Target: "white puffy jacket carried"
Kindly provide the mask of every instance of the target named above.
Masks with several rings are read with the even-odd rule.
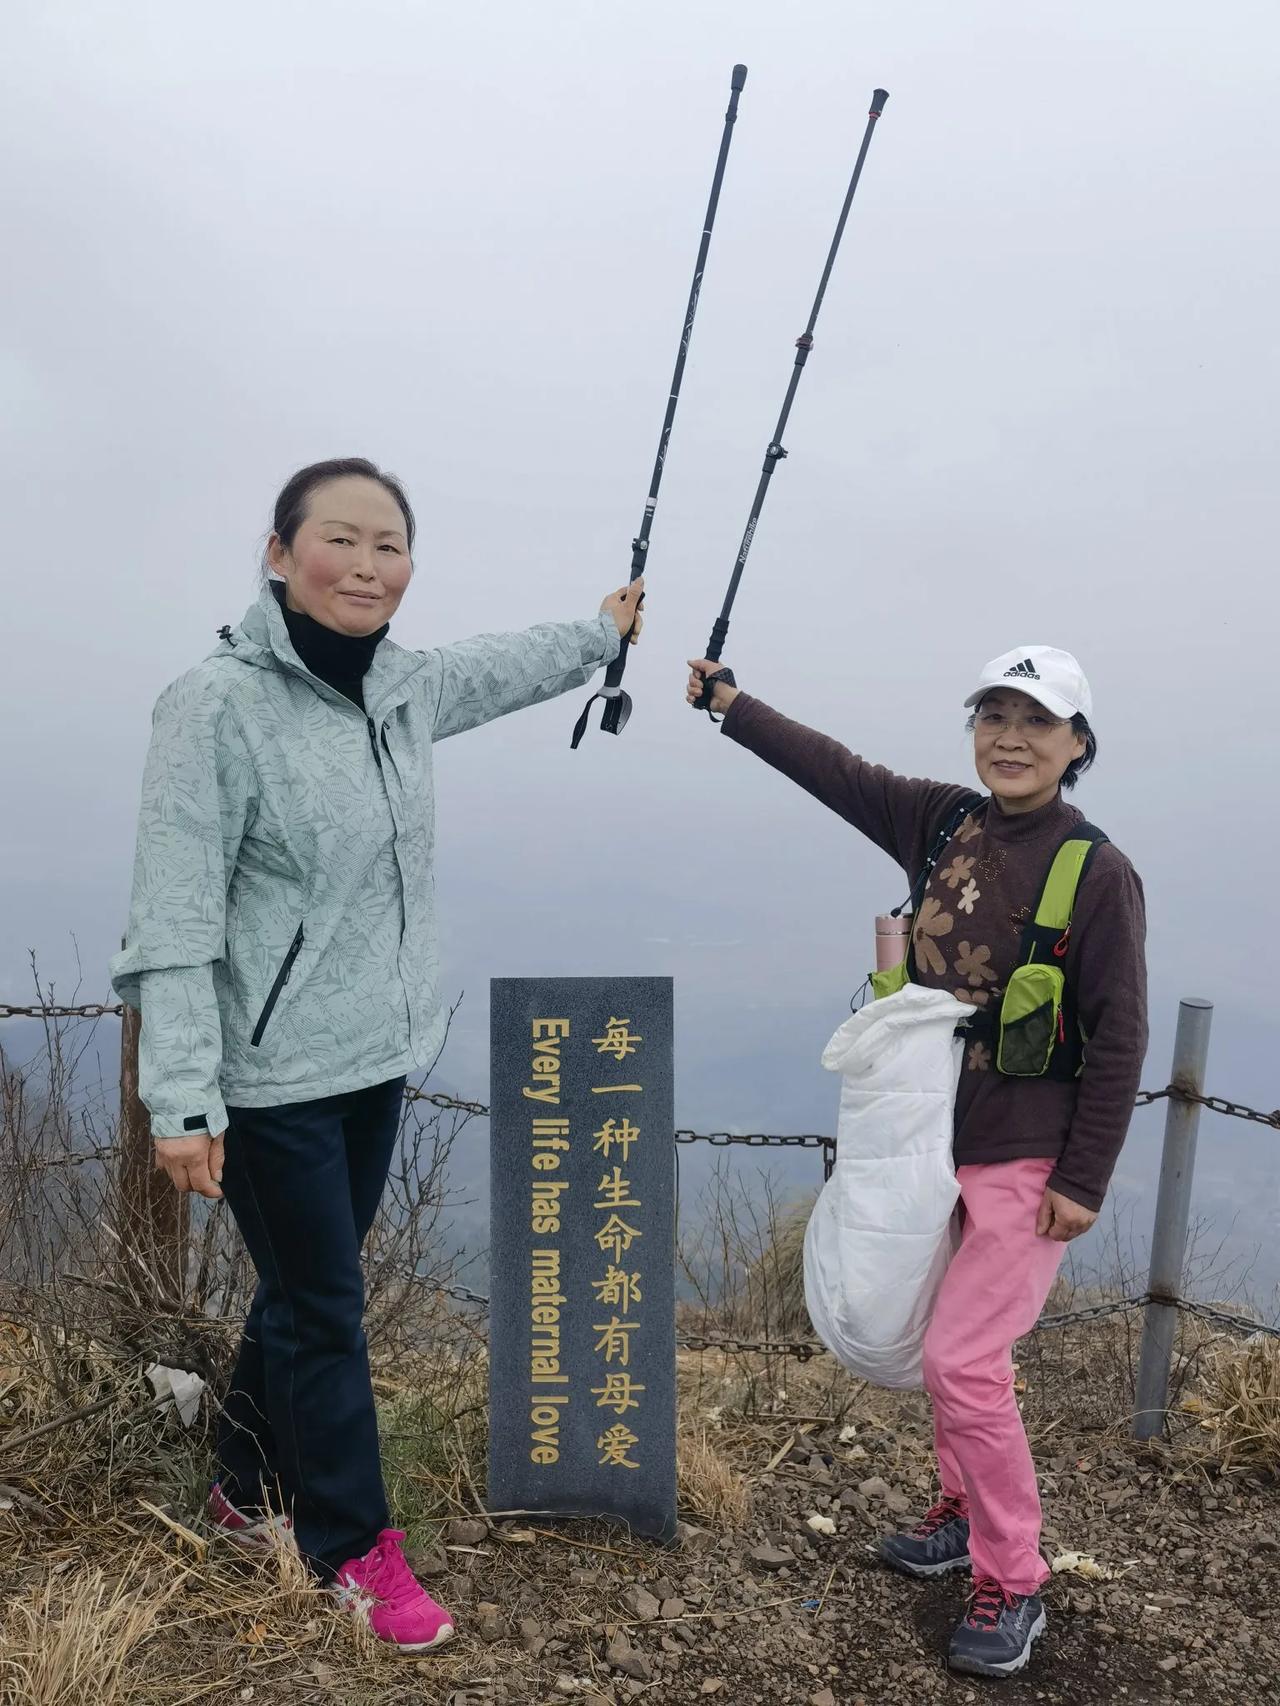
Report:
[[[816,1203],[806,1231],[804,1256],[806,1303],[818,1336],[847,1368],[884,1388],[909,1388],[921,1386],[923,1341],[936,1295],[958,1240],[954,1217],[958,1188],[952,1157],[954,1102],[963,1051],[954,1027],[973,1011],[949,994],[909,984],[897,994],[869,1003],[839,1028],[823,1052],[823,1066],[843,1074],[834,1169]]]

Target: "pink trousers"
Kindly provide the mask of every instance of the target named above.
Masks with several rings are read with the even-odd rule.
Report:
[[[957,1168],[963,1211],[962,1241],[942,1284],[924,1345],[924,1381],[933,1401],[936,1445],[943,1494],[967,1499],[970,1521],[970,1551],[975,1578],[989,1575],[1010,1593],[1034,1594],[1050,1574],[1039,1551],[1041,1511],[1034,1466],[1013,1388],[1012,1346],[1039,1318],[1066,1246],[1035,1233],[1037,1214],[1054,1162],[1036,1158]]]

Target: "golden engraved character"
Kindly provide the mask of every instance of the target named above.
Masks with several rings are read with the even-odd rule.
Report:
[[[593,1039],[599,1053],[611,1055],[620,1062],[636,1051],[643,1038],[634,1035],[629,1031],[630,1020],[611,1018],[607,1024],[605,1037]]]
[[[640,1136],[640,1127],[634,1126],[625,1116],[620,1122],[610,1119],[606,1121],[601,1129],[593,1134],[596,1140],[592,1151],[602,1153],[606,1160],[610,1159],[615,1145],[621,1149],[623,1163],[629,1162],[629,1148]]]
[[[620,1167],[615,1165],[612,1170],[612,1174],[603,1176],[599,1182],[598,1189],[604,1200],[596,1201],[593,1206],[598,1209],[616,1209],[624,1206],[637,1208],[642,1206],[639,1199],[628,1194],[632,1189],[630,1181],[622,1175]]]
[[[629,1408],[639,1408],[639,1400],[633,1395],[644,1392],[645,1386],[633,1382],[629,1373],[613,1372],[605,1375],[605,1384],[601,1387],[591,1388],[592,1393],[597,1396],[597,1407],[613,1409],[616,1414],[621,1415]]]
[[[599,1460],[600,1466],[619,1466],[631,1469],[639,1469],[639,1464],[627,1458],[627,1453],[638,1444],[638,1437],[627,1428],[625,1424],[618,1422],[596,1440],[597,1449],[603,1453]]]
[[[642,1302],[641,1275],[637,1270],[629,1273],[611,1264],[608,1268],[604,1278],[591,1281],[598,1303],[621,1311],[624,1315],[629,1313],[632,1303]]]
[[[593,1323],[593,1330],[602,1335],[593,1347],[597,1353],[603,1353],[606,1363],[618,1362],[625,1368],[629,1363],[630,1334],[638,1328],[639,1322],[622,1322],[615,1314],[608,1323]]]
[[[630,1249],[632,1243],[643,1234],[640,1230],[629,1225],[615,1213],[594,1234],[595,1241],[602,1253],[610,1253],[614,1262],[620,1261],[623,1254]]]

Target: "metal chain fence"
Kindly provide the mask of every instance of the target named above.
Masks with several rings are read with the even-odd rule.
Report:
[[[1221,1329],[1249,1337],[1257,1335],[1280,1340],[1280,1329],[1243,1316],[1183,1298],[1163,1299],[1148,1292],[1052,1315],[1042,1316],[1031,1330],[1033,1334],[1096,1321],[1115,1315],[1131,1313],[1154,1303],[1163,1303],[1204,1320]],[[758,1340],[708,1335],[677,1335],[678,1347],[689,1350],[788,1356],[802,1362],[828,1353],[827,1347],[817,1340]],[[463,1285],[425,1282],[437,1294],[488,1310],[489,1298]]]
[[[1162,1297],[1148,1292],[1040,1318],[1032,1332],[1050,1331],[1162,1304],[1203,1320],[1220,1330],[1243,1335],[1280,1339],[1280,1329],[1212,1305],[1178,1297]],[[673,1133],[677,1145],[704,1143],[714,1147],[821,1149],[828,1172],[836,1150],[835,1138],[824,1134],[700,1132],[682,1128]],[[700,1335],[678,1336],[677,1345],[688,1350],[789,1356],[803,1362],[826,1353],[826,1346],[815,1340],[758,1340]],[[1202,1106],[1212,1112],[1280,1130],[1280,1109],[1268,1113],[1234,1101],[1172,1084],[1162,1089],[1139,1091],[1134,1107],[1148,1106],[1167,1098]],[[40,1003],[23,1005],[0,1003],[0,1018],[66,1019],[120,1016],[124,1010],[120,1004],[94,1003],[75,1005]],[[405,1099],[473,1117],[488,1117],[489,1105],[408,1085]],[[455,1301],[488,1310],[489,1298],[461,1284],[444,1285],[424,1281],[432,1290]],[[112,1147],[102,1147],[45,1164],[75,1166],[111,1159],[118,1151]]]
[[[1200,1093],[1171,1084],[1163,1089],[1139,1091],[1135,1099],[1135,1107],[1147,1106],[1164,1099],[1173,1098],[1197,1104],[1213,1112],[1262,1124],[1280,1131],[1280,1109],[1266,1112],[1220,1097]],[[705,1142],[718,1146],[834,1148],[834,1139],[820,1134],[706,1133],[680,1130],[674,1135],[679,1143]],[[20,1005],[0,1003],[0,1018],[96,1018],[121,1015],[125,1008],[120,1004],[93,1003],[78,1005],[44,1004]],[[409,1087],[405,1091],[407,1099],[426,1101],[440,1108],[453,1108],[478,1116],[487,1116],[490,1110],[485,1104]]]

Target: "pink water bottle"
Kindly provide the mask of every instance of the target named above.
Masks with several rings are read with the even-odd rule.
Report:
[[[906,956],[911,923],[910,916],[877,915],[875,920],[876,970],[880,972],[892,970],[901,964]]]

